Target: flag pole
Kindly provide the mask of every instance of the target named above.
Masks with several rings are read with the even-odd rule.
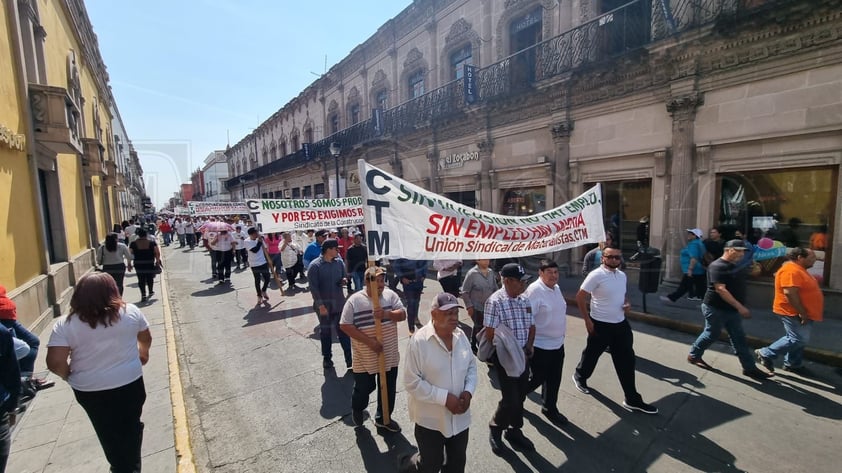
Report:
[[[388,390],[388,385],[386,376],[385,353],[385,347],[383,341],[382,321],[375,317],[375,335],[376,339],[383,349],[378,355],[378,364],[380,380],[380,390],[382,414],[384,425],[388,425],[390,422]],[[366,278],[365,283],[368,287],[372,302],[372,312],[381,309],[380,300],[379,288],[376,282],[376,278],[372,281]],[[368,260],[368,268],[376,266],[374,260]]]

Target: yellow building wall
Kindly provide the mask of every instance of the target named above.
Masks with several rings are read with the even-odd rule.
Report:
[[[68,88],[67,69],[67,60],[70,52],[75,51],[80,75],[82,94],[86,101],[83,107],[85,137],[99,137],[94,131],[93,102],[99,101],[100,95],[90,71],[82,65],[86,62],[82,57],[83,51],[76,39],[73,27],[69,20],[60,0],[47,0],[39,5],[41,23],[47,32],[47,40],[44,45],[48,84]],[[72,155],[59,155],[57,159],[63,211],[68,249],[68,253],[71,257],[89,247],[89,236],[88,223],[85,217],[85,190],[79,176],[83,171],[77,157]],[[93,193],[96,224],[100,235],[104,235],[106,228],[106,221],[101,191]],[[99,103],[100,124],[103,130],[102,141],[107,146],[106,136],[110,123],[108,108]]]
[[[37,209],[33,189],[33,181],[25,151],[15,149],[5,143],[0,142],[0,249],[0,283],[10,291],[40,274],[40,254],[43,250],[38,236]],[[0,71],[0,125],[15,135],[24,135],[24,150],[30,145],[25,141],[26,121],[19,99],[19,86],[16,69],[5,65],[11,65],[14,58],[9,21],[5,5],[0,10],[0,59],[4,64]]]

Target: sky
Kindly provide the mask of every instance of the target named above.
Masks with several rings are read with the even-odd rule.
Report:
[[[411,0],[330,0],[314,3],[298,0],[150,0],[138,1],[86,0],[86,5],[110,79],[112,91],[129,137],[139,154],[147,192],[158,209],[167,201],[214,150],[224,150],[229,141],[233,145],[301,92],[325,71],[325,57],[328,69],[376,32],[380,26],[411,4]]]

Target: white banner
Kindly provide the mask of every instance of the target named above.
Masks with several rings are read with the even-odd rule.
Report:
[[[554,209],[527,216],[508,216],[489,213],[454,202],[410,183],[359,160],[358,162],[369,253],[373,257],[390,256],[421,260],[442,259],[492,259],[543,254],[605,240],[600,185],[595,186],[576,198]]]
[[[185,206],[176,206],[174,210],[175,215],[178,215],[189,216],[190,214],[189,208]]]
[[[245,202],[216,202],[190,201],[186,204],[188,204],[190,215],[195,216],[231,215],[248,214],[249,212]]]
[[[350,197],[306,200],[306,199],[283,200],[277,199],[253,199],[245,201],[254,222],[258,223],[262,232],[280,232],[297,230],[338,228],[358,225],[363,223],[362,197]]]

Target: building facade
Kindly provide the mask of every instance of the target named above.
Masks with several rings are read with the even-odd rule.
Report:
[[[204,200],[215,202],[227,202],[231,200],[226,184],[230,177],[228,164],[224,151],[218,150],[211,153],[206,157],[202,171],[204,190]]]
[[[37,329],[55,316],[66,311],[75,281],[94,266],[93,249],[124,215],[125,210],[119,197],[125,183],[124,167],[119,166],[120,152],[130,153],[130,143],[121,124],[118,131],[114,125],[119,116],[95,35],[81,0],[19,0],[3,2],[0,17],[0,93],[0,162],[4,163],[0,177],[0,209],[7,224],[0,236],[0,244],[5,249],[0,256],[0,281],[18,305],[21,322]]]
[[[355,162],[361,158],[435,192],[480,209],[508,215],[524,215],[552,208],[599,182],[603,187],[604,225],[618,236],[625,253],[634,253],[638,221],[648,216],[651,245],[664,253],[666,281],[680,279],[678,256],[688,228],[721,226],[728,238],[740,231],[762,246],[801,246],[824,240],[814,272],[831,298],[839,299],[842,288],[842,264],[839,221],[842,153],[842,18],[837,1],[773,0],[625,1],[613,0],[417,0],[227,152],[230,191],[243,197],[302,198],[324,194],[338,171],[350,194],[360,192]],[[771,290],[771,276],[783,259],[776,257],[757,262],[752,272],[752,295],[765,304]],[[582,250],[553,255],[577,272]],[[331,142],[342,146],[338,157],[328,152]]]

